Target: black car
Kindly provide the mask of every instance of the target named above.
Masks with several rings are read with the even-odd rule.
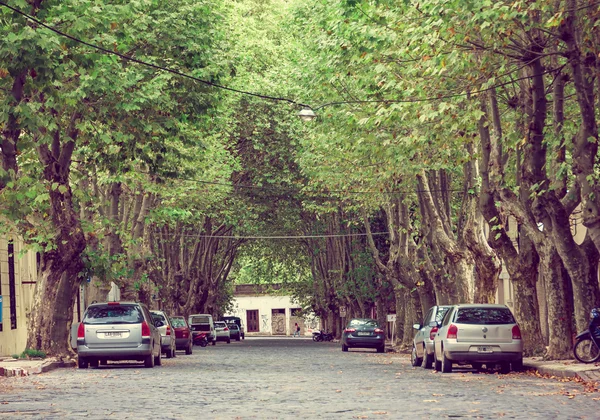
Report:
[[[243,326],[241,318],[236,316],[226,316],[222,317],[222,321],[225,321],[228,325],[234,323],[232,324],[236,324],[239,328],[241,339],[245,339],[245,333],[244,326]]]
[[[349,321],[342,335],[342,351],[346,352],[350,348],[375,348],[379,354],[385,352],[385,331],[382,329],[377,320],[365,318],[356,318]]]

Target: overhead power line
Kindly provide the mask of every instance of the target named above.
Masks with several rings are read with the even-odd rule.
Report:
[[[26,13],[0,0],[0,6],[6,7],[29,20],[61,36],[104,53],[117,56],[123,59],[156,69],[177,75],[210,86],[240,94],[256,97],[267,100],[285,102],[302,107],[309,108],[315,111],[325,107],[344,104],[359,104],[382,103],[386,104],[399,103],[413,103],[432,102],[452,98],[480,94],[501,87],[512,84],[520,80],[529,79],[537,75],[532,75],[523,77],[477,90],[457,93],[453,93],[438,95],[433,97],[394,99],[385,99],[337,101],[330,102],[315,106],[305,104],[289,98],[279,97],[241,90],[222,85],[206,80],[172,69],[151,63],[128,56],[82,40],[52,27],[33,16]],[[542,75],[554,72],[563,68],[568,64],[568,62],[563,65],[556,68],[545,70],[538,75]]]
[[[225,235],[221,236],[217,235],[201,235],[187,234],[177,235],[180,236],[198,238],[206,238],[229,239],[239,240],[262,239],[302,239],[325,238],[348,237],[359,237],[368,236],[368,233],[351,233],[347,234],[340,234],[318,235],[305,235],[271,236],[229,236]],[[390,232],[377,232],[370,234],[374,236],[386,235]],[[174,236],[172,235],[165,235],[158,232],[157,236]]]
[[[285,102],[304,107],[310,107],[310,106],[288,98],[271,96],[253,92],[241,90],[211,82],[179,71],[134,58],[103,47],[84,41],[59,30],[48,25],[36,18],[12,6],[0,1],[0,5],[6,7],[41,26],[61,36],[104,53],[114,55],[126,60],[133,62],[159,70],[171,73],[182,77],[187,78],[206,85],[225,90],[245,95],[256,97],[263,99],[275,101]]]

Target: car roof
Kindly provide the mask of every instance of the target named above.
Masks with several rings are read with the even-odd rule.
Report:
[[[95,306],[102,306],[110,304],[113,305],[116,303],[118,304],[129,305],[143,305],[143,304],[139,302],[129,301],[107,301],[105,302],[96,302],[89,305],[88,307]]]
[[[509,308],[505,305],[501,304],[456,304],[458,305],[453,305],[460,308]]]

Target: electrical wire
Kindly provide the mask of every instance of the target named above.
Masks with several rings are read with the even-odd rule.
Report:
[[[82,40],[61,31],[46,24],[35,17],[5,3],[0,0],[0,5],[8,8],[18,14],[43,27],[52,31],[61,36],[104,53],[114,55],[126,60],[133,62],[159,70],[171,73],[182,77],[187,78],[206,85],[240,94],[256,97],[267,100],[286,102],[291,104],[310,108],[310,106],[288,98],[278,97],[247,91],[237,89],[215,83],[172,69],[137,59]]]
[[[318,235],[314,235],[270,236],[237,236],[203,235],[183,234],[178,236],[198,238],[206,238],[229,239],[239,240],[262,239],[305,239],[326,238],[349,237],[363,237],[369,235],[366,233],[351,233],[347,234],[336,234]],[[386,235],[390,232],[377,232],[370,234],[374,236]],[[172,237],[172,235],[167,235],[159,233],[155,236]]]

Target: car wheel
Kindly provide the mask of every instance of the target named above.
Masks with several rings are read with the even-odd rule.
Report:
[[[424,345],[423,352],[424,350],[424,355],[423,359],[422,366],[424,369],[431,369],[433,364],[433,355],[428,354]]]
[[[162,353],[159,352],[158,356],[155,356],[154,358],[154,362],[155,366],[161,366],[162,364]]]
[[[185,350],[186,355],[191,355],[193,350],[193,346],[191,342],[188,345],[188,346]]]
[[[348,352],[349,349],[348,346],[347,346],[343,344],[342,345],[342,351],[344,352]]]
[[[89,363],[90,367],[95,368],[97,368],[99,365],[99,360],[97,359],[92,359],[88,361],[90,362]]]
[[[471,363],[472,368],[479,371],[480,370],[482,369],[483,364],[481,363]]]
[[[385,345],[383,345],[377,348],[377,353],[384,353],[385,351]]]
[[[81,369],[87,369],[88,367],[88,362],[85,358],[81,357],[78,357],[78,368]]]
[[[172,356],[171,349],[169,348],[165,353],[166,358],[171,358]],[[162,353],[162,348],[161,351]]]
[[[227,344],[230,344],[230,339],[228,339],[227,342]]]
[[[437,359],[437,355],[434,349],[434,360],[435,370],[437,371],[441,371],[442,369],[442,362]]]
[[[236,339],[236,341],[240,341],[240,337],[238,336]]]
[[[411,365],[414,367],[420,366],[422,363],[422,359],[417,356],[417,353],[416,346],[413,345],[413,348],[411,354]]]
[[[153,355],[151,354],[147,356],[146,356],[144,360],[144,364],[146,368],[153,368],[155,364],[155,360]]]
[[[506,362],[502,362],[500,368],[500,373],[503,374],[509,374],[511,370],[511,368],[510,363]]]
[[[442,358],[443,356],[442,363],[442,373],[451,373],[452,371],[452,362],[448,359],[444,353],[443,352]]]
[[[520,372],[524,370],[523,361],[522,357],[516,361],[513,361],[511,365],[513,371],[518,372]]]
[[[176,358],[176,348],[173,348],[172,351],[172,357],[175,358]]]
[[[212,344],[213,346],[216,345],[216,339],[212,341]]]

